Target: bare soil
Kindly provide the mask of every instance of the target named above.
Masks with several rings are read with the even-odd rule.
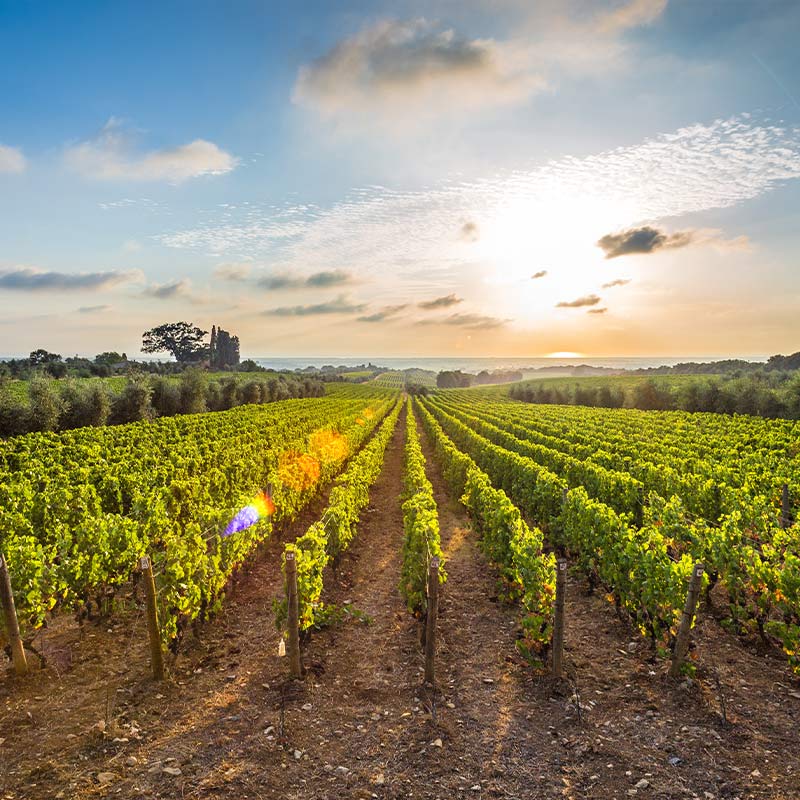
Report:
[[[369,619],[352,618],[313,635],[304,650],[307,677],[299,684],[286,680],[287,661],[279,657],[272,602],[283,594],[279,557],[283,543],[297,537],[320,513],[327,499],[322,496],[294,523],[276,534],[241,578],[218,617],[184,645],[167,684],[157,686],[148,677],[147,644],[140,612],[116,615],[111,623],[87,625],[83,636],[66,623],[47,633],[44,644],[51,666],[22,681],[7,676],[0,684],[0,798],[331,798],[726,798],[800,798],[800,687],[774,653],[761,654],[724,631],[709,612],[703,613],[695,633],[698,674],[693,681],[668,679],[664,662],[653,660],[647,646],[600,595],[589,596],[580,575],[569,577],[566,618],[566,662],[570,680],[558,683],[517,656],[518,609],[497,601],[495,574],[482,555],[458,499],[449,497],[428,443],[422,438],[439,509],[448,580],[441,593],[436,693],[424,688],[418,623],[407,611],[398,590],[403,530],[401,508],[404,421],[401,417],[352,547],[326,579],[326,602],[341,605],[348,601]]]

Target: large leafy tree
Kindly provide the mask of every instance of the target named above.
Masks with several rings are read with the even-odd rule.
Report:
[[[40,348],[31,352],[29,358],[31,365],[36,366],[50,364],[61,361],[61,354],[52,353]]]
[[[207,332],[195,326],[191,323],[181,321],[163,324],[144,332],[143,336],[142,351],[148,353],[169,352],[179,363],[188,363],[198,361],[208,356],[209,350],[204,341]]]

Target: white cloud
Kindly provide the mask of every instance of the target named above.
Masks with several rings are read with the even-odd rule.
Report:
[[[0,173],[21,173],[26,169],[27,163],[26,159],[21,150],[18,148],[0,144]]]
[[[662,15],[668,5],[668,0],[630,0],[600,14],[598,21],[598,26],[601,31],[608,32],[614,32],[638,26],[652,24]]]
[[[207,175],[221,175],[231,171],[237,166],[238,160],[211,142],[200,139],[175,147],[138,153],[133,150],[130,136],[124,130],[118,120],[111,118],[96,137],[67,148],[65,152],[65,162],[69,168],[86,177],[103,180],[164,181],[176,183],[192,178]]]
[[[460,114],[522,104],[538,93],[552,89],[555,76],[565,72],[591,74],[619,62],[626,30],[654,23],[664,11],[668,0],[630,0],[586,7],[585,3],[560,0],[554,3],[492,4],[492,16],[505,19],[513,34],[505,38],[470,38],[427,18],[380,20],[337,42],[327,53],[299,69],[293,93],[294,102],[335,121],[340,129],[369,129],[376,124],[393,136],[423,127],[427,121],[449,119]]]
[[[300,70],[292,97],[296,103],[313,108],[330,117],[355,111],[370,114],[380,112],[403,117],[411,108],[420,113],[504,105],[517,102],[544,88],[544,80],[534,72],[515,46],[490,39],[466,39],[434,22],[422,18],[408,21],[387,20],[379,22],[338,43],[330,52]]]
[[[247,262],[241,263],[224,263],[217,265],[214,270],[214,276],[220,279],[233,282],[243,282],[247,280],[251,273],[253,265]]]
[[[143,289],[142,295],[156,299],[167,300],[182,298],[195,302],[196,300],[191,293],[191,281],[188,279],[180,279],[160,284],[151,284]]]

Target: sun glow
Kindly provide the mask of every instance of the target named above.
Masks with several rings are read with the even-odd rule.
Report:
[[[604,197],[587,188],[586,194],[576,194],[573,189],[547,191],[541,199],[525,194],[513,195],[501,201],[485,220],[476,221],[481,236],[473,245],[481,262],[493,267],[485,281],[498,305],[498,311],[519,320],[529,319],[534,315],[557,315],[556,304],[580,295],[598,291],[602,283],[609,278],[603,253],[595,244],[600,237],[637,217],[630,203],[619,197]],[[545,273],[534,279],[534,274]]]

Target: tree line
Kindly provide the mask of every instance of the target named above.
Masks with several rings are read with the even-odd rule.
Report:
[[[437,388],[464,388],[474,385],[481,385],[516,382],[523,380],[523,372],[515,370],[483,370],[476,375],[465,373],[460,370],[440,371],[437,376]]]
[[[553,385],[549,382],[528,382],[511,387],[508,394],[511,398],[525,402],[615,408],[636,408],[644,410],[677,410],[731,414],[742,414],[772,418],[800,419],[800,373],[762,371],[673,381],[643,378],[625,387],[613,379],[593,379],[591,384],[582,383]]]
[[[126,423],[182,414],[225,410],[239,405],[267,403],[286,399],[323,396],[325,392],[324,382],[315,378],[286,376],[281,374],[265,375],[242,381],[233,376],[214,377],[197,368],[188,368],[179,376],[151,376],[140,373],[129,375],[120,391],[113,391],[105,381],[99,379],[86,381],[71,379],[57,381],[45,374],[36,375],[29,383],[27,400],[12,390],[12,384],[0,382],[0,436],[6,437],[37,431],[54,431],[83,427]]]

